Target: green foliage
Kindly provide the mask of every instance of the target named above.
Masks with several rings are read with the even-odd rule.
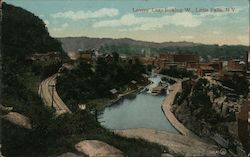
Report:
[[[46,27],[43,21],[33,14],[24,10],[21,8],[10,5],[3,3],[3,15],[4,13],[2,24],[2,28],[3,32],[2,36],[3,40],[3,52],[4,50],[3,57],[5,55],[12,56],[16,56],[20,59],[35,52],[41,53],[45,53],[49,51],[62,51],[61,45],[58,41],[51,37],[50,37]]]
[[[210,113],[209,110],[212,110],[212,104],[208,95],[209,89],[208,90],[209,82],[205,79],[199,79],[195,86],[194,85],[193,91],[191,97],[191,101],[192,105],[190,107],[192,114],[196,109],[200,109],[199,112],[196,116],[202,117],[205,116]]]
[[[242,95],[246,96],[248,94],[249,90],[247,85],[248,83],[247,79],[244,77],[240,77],[240,76],[236,74],[230,79],[222,81],[222,84],[230,88],[234,89],[236,94],[238,95]]]
[[[100,139],[112,144],[116,147],[124,151],[125,155],[134,156],[160,156],[162,149],[160,146],[140,140],[139,141],[116,136],[100,126],[95,120],[93,116],[87,112],[78,112],[74,114],[55,117],[54,112],[50,109],[45,107],[37,93],[31,89],[32,84],[37,88],[37,84],[31,83],[27,81],[33,80],[39,82],[39,78],[47,76],[54,72],[58,64],[54,63],[48,66],[38,62],[31,63],[26,60],[30,55],[37,52],[41,53],[51,51],[62,51],[60,43],[50,37],[43,21],[31,13],[20,8],[3,3],[3,32],[2,36],[3,40],[2,67],[1,104],[5,106],[12,106],[14,111],[22,114],[30,118],[32,122],[32,129],[28,130],[15,125],[4,120],[1,123],[1,133],[2,155],[10,157],[22,157],[33,156],[37,157],[52,156],[58,155],[66,151],[75,152],[74,144],[83,139]],[[89,65],[80,61],[79,65],[83,70],[76,71],[67,76],[71,79],[71,74],[75,80],[78,76],[82,76],[83,81],[77,80],[80,84],[85,83],[80,87],[92,90],[88,87],[89,79],[94,75]],[[108,79],[106,78],[101,78],[101,74],[99,79]],[[86,91],[88,96],[88,91]]]
[[[179,120],[185,123],[186,126],[197,134],[202,136],[204,135],[206,136],[203,131],[207,129],[211,132],[210,133],[218,132],[217,125],[222,122],[224,122],[220,115],[212,108],[212,103],[210,99],[209,93],[215,90],[213,86],[211,87],[210,83],[205,79],[199,79],[192,88],[188,88],[184,89],[181,93],[177,93],[174,103],[175,104],[173,109],[174,109],[175,114],[180,118]]]
[[[115,62],[118,62],[119,60],[119,54],[116,52],[112,52],[112,55]]]
[[[59,42],[49,36],[44,24],[40,19],[31,13],[19,8],[3,3],[3,11],[4,13],[2,26],[3,28],[2,36],[3,40],[2,65],[2,81],[1,92],[2,90],[1,104],[13,107],[13,111],[23,114],[32,119],[33,130],[26,130],[4,121],[2,124],[2,152],[7,156],[29,156],[27,155],[36,156],[46,153],[46,145],[47,127],[53,116],[53,112],[45,107],[37,93],[36,87],[31,86],[37,86],[36,82],[39,82],[39,78],[42,70],[40,65],[27,62],[26,58],[36,52],[60,51],[62,49]],[[35,82],[28,82],[32,80]]]
[[[135,80],[141,77],[141,74],[145,72],[145,67],[138,62],[134,64],[130,64],[124,63],[122,64],[115,61],[111,63],[107,62],[104,58],[100,58],[94,67],[91,65],[79,59],[76,64],[77,66],[75,69],[66,71],[59,76],[57,80],[57,88],[60,95],[67,104],[69,104],[71,109],[75,110],[77,107],[76,105],[79,103],[85,103],[87,100],[108,97],[110,93],[108,91],[114,88],[120,89],[132,80],[135,79]]]
[[[42,72],[41,75],[41,79],[43,80],[49,77],[50,76],[51,76],[56,73],[57,73],[57,72],[61,66],[61,63],[59,62],[53,62],[53,63],[46,65],[42,66],[41,68]],[[37,71],[36,72],[37,74]]]

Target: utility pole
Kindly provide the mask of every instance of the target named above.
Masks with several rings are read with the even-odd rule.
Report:
[[[52,101],[51,104],[53,110],[54,108],[54,103],[53,105],[54,101],[54,91],[55,85],[53,84],[48,86],[51,88],[52,94],[51,92],[52,96]]]

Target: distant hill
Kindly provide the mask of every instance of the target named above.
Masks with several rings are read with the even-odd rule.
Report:
[[[110,52],[115,51],[121,54],[126,54],[131,55],[140,53],[144,49],[150,48],[150,53],[164,53],[168,52],[187,53],[197,54],[201,56],[206,60],[210,58],[210,57],[217,58],[227,59],[232,58],[242,58],[246,57],[245,52],[248,51],[248,47],[241,45],[224,45],[220,46],[215,44],[212,45],[197,43],[182,41],[184,42],[165,42],[161,43],[142,41],[135,40],[127,38],[116,39],[108,38],[100,38],[78,37],[67,37],[63,38],[57,38],[62,44],[63,49],[67,52],[72,51],[76,51],[79,49],[91,49],[93,48],[98,49],[102,52]]]
[[[99,38],[79,37],[66,37],[64,38],[58,38],[62,43],[63,48],[66,52],[71,51],[76,51],[80,48],[81,49],[90,49],[94,48],[98,49],[102,47],[103,46],[109,45],[116,46],[126,46],[135,47],[154,48],[161,48],[173,46],[177,46],[181,47],[186,46],[191,46],[202,45],[190,42],[165,42],[161,43],[142,41],[135,40],[128,38],[113,39],[111,38]]]

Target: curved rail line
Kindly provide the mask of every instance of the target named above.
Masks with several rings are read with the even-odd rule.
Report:
[[[43,101],[46,106],[52,107],[52,94],[53,96],[53,107],[56,111],[57,116],[58,115],[66,113],[72,113],[68,107],[65,104],[59,96],[54,86],[54,90],[50,89],[52,88],[51,85],[55,86],[56,84],[56,78],[57,74],[54,75],[42,81],[39,87],[39,89],[38,93],[41,97]],[[53,94],[52,92],[53,90]]]

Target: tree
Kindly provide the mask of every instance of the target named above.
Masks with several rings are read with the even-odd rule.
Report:
[[[119,60],[119,54],[116,52],[112,52],[112,54],[114,62],[118,62]]]

